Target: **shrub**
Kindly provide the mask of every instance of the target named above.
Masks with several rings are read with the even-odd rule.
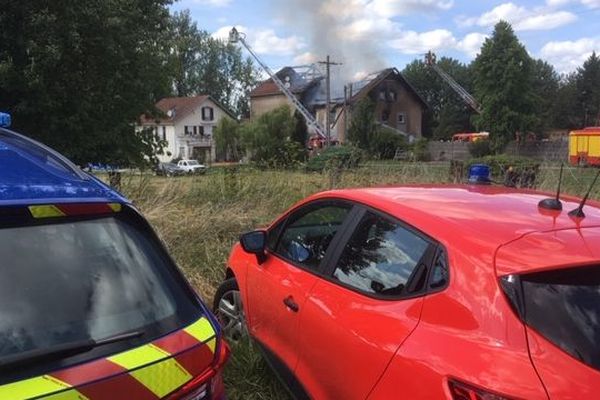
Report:
[[[360,162],[363,155],[361,150],[353,146],[347,145],[342,146],[336,146],[327,148],[319,154],[309,159],[306,165],[306,170],[313,172],[322,172],[329,169],[346,169],[355,168]]]
[[[431,155],[428,148],[428,143],[427,139],[423,138],[416,141],[412,144],[412,151],[415,161],[431,161]]]
[[[369,146],[370,155],[379,159],[393,159],[398,148],[406,150],[408,146],[407,141],[405,137],[389,129],[381,127],[373,134]]]
[[[537,175],[539,171],[540,165],[538,161],[530,158],[518,157],[503,155],[491,155],[471,160],[468,164],[469,167],[474,164],[485,164],[490,167],[492,176],[495,181],[502,183],[508,186],[529,187],[534,187]]]
[[[490,140],[479,140],[469,143],[468,148],[470,155],[475,158],[479,158],[487,156],[493,154],[490,145]]]

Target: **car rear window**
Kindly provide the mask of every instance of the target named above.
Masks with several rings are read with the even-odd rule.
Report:
[[[524,302],[524,317],[527,324],[553,343],[575,358],[600,371],[600,266],[566,269],[525,275],[521,277]]]
[[[98,340],[133,331],[144,331],[144,336],[139,340],[146,342],[182,327],[198,317],[198,307],[189,291],[177,277],[172,264],[156,238],[137,224],[123,217],[110,217],[39,225],[19,226],[0,229],[0,254],[3,260],[0,267],[0,359],[21,353],[89,339]],[[91,352],[89,357],[98,355]]]

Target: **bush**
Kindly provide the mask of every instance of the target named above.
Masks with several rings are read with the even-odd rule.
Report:
[[[485,164],[490,167],[492,176],[494,180],[507,186],[530,187],[534,187],[537,175],[539,171],[540,165],[538,161],[533,159],[503,155],[490,155],[483,157],[470,160],[468,167],[475,164]]]
[[[412,144],[412,151],[415,161],[431,161],[431,155],[428,148],[428,140],[423,138],[418,140]]]
[[[391,130],[382,127],[373,134],[371,139],[369,151],[371,156],[380,159],[393,159],[398,148],[406,150],[408,146],[407,141],[405,137]]]
[[[479,140],[469,143],[468,148],[470,155],[475,158],[479,158],[487,156],[493,154],[490,145],[490,141],[483,139],[484,140]]]
[[[306,165],[306,170],[312,172],[322,172],[329,169],[348,169],[357,167],[361,160],[363,155],[361,150],[353,146],[347,145],[342,146],[336,146],[327,148],[319,154],[309,159]]]

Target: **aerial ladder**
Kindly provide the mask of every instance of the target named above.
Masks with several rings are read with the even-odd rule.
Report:
[[[441,68],[437,64],[437,59],[436,54],[429,50],[425,57],[425,61],[426,65],[433,69],[460,97],[465,103],[473,109],[476,113],[481,114],[481,109],[479,104],[475,98],[465,89],[458,83],[448,74]]]
[[[288,99],[305,119],[308,126],[312,128],[317,135],[323,140],[327,139],[325,131],[315,118],[306,108],[302,103],[281,80],[261,59],[253,50],[249,44],[245,40],[246,35],[233,27],[229,34],[229,42],[234,44],[239,43],[245,47],[247,51],[251,54],[261,67],[269,76],[281,91]]]

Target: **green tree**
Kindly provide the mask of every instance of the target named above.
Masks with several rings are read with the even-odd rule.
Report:
[[[217,125],[213,134],[217,154],[217,158],[229,161],[238,161],[242,155],[241,148],[239,128],[240,126],[238,122],[227,118],[222,118]]]
[[[581,120],[579,125],[583,127],[594,125],[600,123],[600,57],[594,52],[577,71],[576,85],[578,94],[577,99],[578,107],[581,112]]]
[[[350,143],[364,150],[368,150],[370,145],[371,138],[377,129],[374,116],[375,108],[375,103],[370,98],[366,97],[357,103],[352,110],[352,114],[350,124],[348,131],[348,139]]]
[[[244,123],[241,127],[240,134],[243,146],[251,155],[252,160],[260,164],[272,167],[287,167],[292,166],[304,159],[305,150],[303,146],[291,139],[296,124],[296,120],[291,113],[290,107],[286,105],[264,114],[255,120]]]
[[[436,139],[450,139],[454,133],[472,131],[471,118],[473,111],[460,97],[434,70],[421,60],[415,60],[406,66],[402,73],[430,107],[425,113],[423,121],[425,137],[432,137]],[[472,73],[470,67],[453,58],[443,57],[437,61],[437,65],[451,76],[468,91],[472,91]]]
[[[532,66],[533,74],[532,88],[535,98],[535,112],[537,124],[532,127],[538,134],[542,134],[552,128],[555,128],[557,124],[556,111],[554,107],[559,94],[560,77],[552,65],[542,60],[535,60]]]
[[[555,128],[568,129],[578,128],[583,126],[582,114],[578,104],[577,73],[571,73],[561,78],[556,98],[553,103],[552,110],[554,114]]]
[[[173,74],[173,84],[176,96],[189,96],[201,94],[209,94],[218,101],[228,107],[239,116],[249,116],[249,93],[259,80],[259,75],[251,59],[243,57],[240,47],[212,37],[209,32],[198,29],[197,25],[191,18],[189,9],[175,14],[171,17],[170,30],[172,52],[171,57],[171,66]]]
[[[536,125],[535,110],[535,98],[533,90],[532,75],[533,62],[525,48],[519,41],[510,25],[505,20],[497,23],[492,36],[485,41],[480,53],[473,63],[475,78],[474,84],[476,97],[481,103],[482,113],[474,118],[476,127],[480,130],[486,130],[490,132],[491,147],[494,152],[501,152],[508,142],[514,138],[516,133],[520,132],[525,133]]]
[[[136,134],[133,123],[144,112],[150,110],[159,98],[169,93],[169,73],[166,67],[168,49],[166,35],[169,18],[168,6],[171,0],[154,0],[52,1],[32,0],[23,2],[3,2],[0,12],[0,108],[13,113],[14,128],[38,139],[64,153],[78,163],[92,162],[108,162],[122,165],[134,163],[139,164],[152,157],[160,145],[155,133],[148,131]]]

